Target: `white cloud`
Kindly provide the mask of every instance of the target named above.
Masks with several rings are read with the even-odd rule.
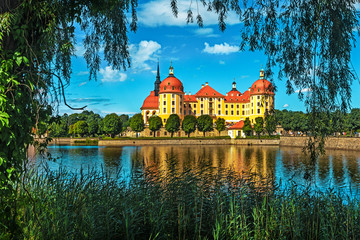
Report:
[[[286,108],[290,105],[286,104],[282,107],[285,108]]]
[[[139,6],[138,13],[138,23],[151,27],[164,26],[185,26],[186,24],[187,12],[190,6],[192,6],[194,21],[194,23],[188,23],[192,25],[197,25],[196,20],[197,11],[195,4],[191,5],[192,1],[191,0],[177,1],[178,11],[178,16],[177,18],[173,15],[170,4],[170,0],[154,0],[143,4]],[[206,7],[199,3],[199,12],[203,19],[204,25],[214,25],[218,24],[218,15],[214,12],[209,12]],[[226,24],[231,25],[240,23],[239,18],[234,12],[229,12],[229,13],[226,19]]]
[[[218,34],[214,34],[214,32],[213,28],[199,28],[195,30],[194,29],[194,33],[199,36],[204,37],[219,37],[219,35]]]
[[[219,64],[224,65],[225,65],[225,61],[221,60],[220,59]]]
[[[299,93],[301,90],[302,93],[307,92],[311,92],[311,89],[309,88],[305,88],[303,89],[294,91],[296,92],[294,93]]]
[[[147,61],[157,61],[156,54],[160,52],[161,46],[160,44],[154,41],[144,41],[146,40],[142,41],[137,45],[133,44],[132,43],[129,47],[130,55],[132,59],[132,69],[141,71],[145,70],[149,70],[152,68],[148,65]]]
[[[123,73],[122,74],[119,70],[115,70],[113,69],[109,66],[100,69],[99,72],[102,76],[101,81],[104,82],[121,82],[126,80],[127,78],[127,74]]]
[[[75,55],[78,56],[83,56],[85,52],[85,49],[83,45],[75,45]]]
[[[251,77],[248,75],[241,75],[241,77],[242,79]]]
[[[87,84],[87,82],[83,82],[79,84],[78,87],[80,87],[86,84]]]
[[[202,51],[211,54],[223,54],[227,55],[231,53],[237,52],[239,51],[239,47],[237,46],[232,46],[225,42],[225,43],[220,44],[216,44],[212,47],[206,42],[204,43],[205,47]]]

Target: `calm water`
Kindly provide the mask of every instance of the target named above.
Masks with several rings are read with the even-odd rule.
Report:
[[[247,172],[257,173],[265,177],[274,177],[277,183],[287,183],[291,182],[305,186],[309,184],[313,187],[321,190],[333,188],[355,195],[360,195],[360,152],[334,151],[328,150],[326,156],[320,157],[316,163],[310,163],[303,155],[300,148],[270,147],[218,146],[165,146],[117,147],[79,146],[49,146],[48,151],[56,161],[48,161],[38,155],[30,156],[30,163],[42,167],[46,164],[51,170],[57,170],[61,166],[65,167],[71,171],[76,172],[82,168],[86,171],[92,169],[103,170],[111,173],[120,172],[119,178],[129,178],[132,172],[143,171],[144,167],[151,167],[156,171],[168,171],[170,167],[168,159],[174,157],[176,170],[180,172],[188,168],[197,169],[205,165],[210,165],[214,167],[213,172],[218,168],[230,168],[237,172]]]

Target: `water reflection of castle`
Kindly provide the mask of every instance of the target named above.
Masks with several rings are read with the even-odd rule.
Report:
[[[182,172],[189,169],[193,169],[198,170],[202,167],[206,166],[210,166],[216,169],[222,168],[225,169],[230,169],[238,173],[257,173],[264,177],[270,176],[274,176],[274,167],[276,151],[276,147],[267,147],[263,148],[255,147],[247,147],[229,146],[225,148],[222,146],[213,146],[210,148],[205,148],[202,146],[180,146],[144,146],[139,149],[140,152],[138,156],[133,156],[132,162],[142,160],[145,167],[151,167],[153,171],[165,172],[169,171],[170,164],[169,159],[175,159],[174,163],[177,171]]]

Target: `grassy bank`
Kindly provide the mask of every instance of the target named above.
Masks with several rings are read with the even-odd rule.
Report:
[[[145,174],[140,173],[129,182],[119,182],[96,171],[89,174],[71,174],[63,170],[43,174],[35,173],[24,178],[24,187],[21,191],[22,200],[29,203],[22,206],[20,219],[25,239],[357,239],[360,235],[360,207],[358,201],[346,199],[333,192],[322,193],[307,189],[300,189],[293,185],[281,190],[270,180],[261,179],[257,176],[252,174],[240,176],[230,171],[205,168],[198,172],[187,170],[176,176],[174,171],[163,173],[147,170]]]

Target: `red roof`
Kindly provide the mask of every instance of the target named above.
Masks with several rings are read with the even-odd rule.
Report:
[[[197,97],[223,97],[225,96],[221,94],[212,88],[208,85],[207,85],[203,87],[194,95]]]
[[[236,90],[232,90],[226,94],[228,95],[226,96],[225,97],[225,101],[228,102],[241,102],[241,92],[240,92]]]
[[[181,81],[172,75],[170,75],[161,82],[160,86],[159,93],[183,93],[183,85]]]
[[[184,95],[184,102],[197,102],[196,97],[195,95]]]
[[[272,84],[267,80],[265,79],[260,79],[256,81],[255,81],[252,86],[250,90],[250,95],[261,95],[266,94],[271,95],[275,95],[273,91],[274,91]]]
[[[150,95],[145,99],[141,108],[140,108],[141,110],[146,109],[158,109],[159,107],[159,97],[157,96],[155,96],[155,92],[153,91],[151,91]]]
[[[227,129],[229,130],[242,129],[244,125],[244,121],[242,120],[238,122],[232,126]]]
[[[244,92],[241,96],[239,100],[239,102],[244,103],[250,102],[250,94],[248,90]]]

